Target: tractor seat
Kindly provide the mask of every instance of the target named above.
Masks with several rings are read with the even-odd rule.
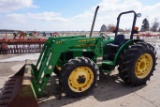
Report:
[[[114,42],[112,43],[106,44],[106,52],[104,52],[104,59],[107,60],[114,60],[115,55],[118,49],[119,49],[119,45],[120,47],[123,42],[124,44],[125,37],[124,39],[124,35],[117,35],[116,37],[115,35]]]
[[[110,43],[106,45],[107,47],[118,48],[119,45],[124,42],[125,38],[126,37],[122,34],[118,35],[116,35],[114,39],[114,42],[112,43]]]

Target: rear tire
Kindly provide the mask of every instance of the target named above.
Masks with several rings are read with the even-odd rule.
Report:
[[[61,82],[62,87],[66,93],[68,95],[74,97],[78,97],[83,96],[89,93],[93,88],[96,83],[97,79],[99,75],[99,70],[97,66],[93,61],[88,58],[83,57],[79,57],[79,58],[72,59],[67,62],[62,68],[60,79],[60,84]]]
[[[125,83],[130,84],[135,86],[138,85],[146,84],[146,81],[150,79],[150,78],[153,74],[154,69],[155,71],[156,59],[156,52],[154,48],[154,47],[147,43],[143,42],[137,42],[137,43],[128,47],[128,49],[124,50],[125,51],[121,54],[120,61],[118,69],[119,71],[119,75],[120,77]]]

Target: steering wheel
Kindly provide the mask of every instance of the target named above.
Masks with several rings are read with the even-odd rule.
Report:
[[[103,38],[110,37],[104,33],[100,32],[99,33],[102,38]]]

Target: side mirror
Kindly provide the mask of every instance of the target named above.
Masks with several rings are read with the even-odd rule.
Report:
[[[137,17],[141,17],[141,13],[137,13]]]

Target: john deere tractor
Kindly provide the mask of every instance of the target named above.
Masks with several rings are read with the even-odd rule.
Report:
[[[92,34],[97,13],[99,6],[96,9],[91,30],[89,38],[85,35],[75,36],[49,38],[45,43],[41,52],[38,60],[36,65],[30,64],[26,64],[12,77],[6,83],[1,93],[0,106],[19,107],[26,107],[30,106],[37,107],[36,99],[42,96],[44,92],[49,79],[54,72],[59,78],[60,84],[67,95],[75,97],[83,96],[90,92],[93,88],[99,78],[100,73],[111,72],[117,65],[118,69],[120,78],[126,83],[134,86],[139,85],[145,84],[147,80],[149,80],[153,73],[155,69],[156,61],[156,52],[153,46],[139,39],[133,39],[134,34],[137,33],[137,29],[135,26],[137,17],[140,15],[133,11],[128,11],[120,13],[117,19],[117,24],[114,30],[115,35],[113,39],[113,37],[106,36],[103,34],[96,36],[92,37]],[[124,35],[119,33],[119,25],[121,16],[125,14],[134,14],[133,23],[131,31],[130,38],[126,39]]]

